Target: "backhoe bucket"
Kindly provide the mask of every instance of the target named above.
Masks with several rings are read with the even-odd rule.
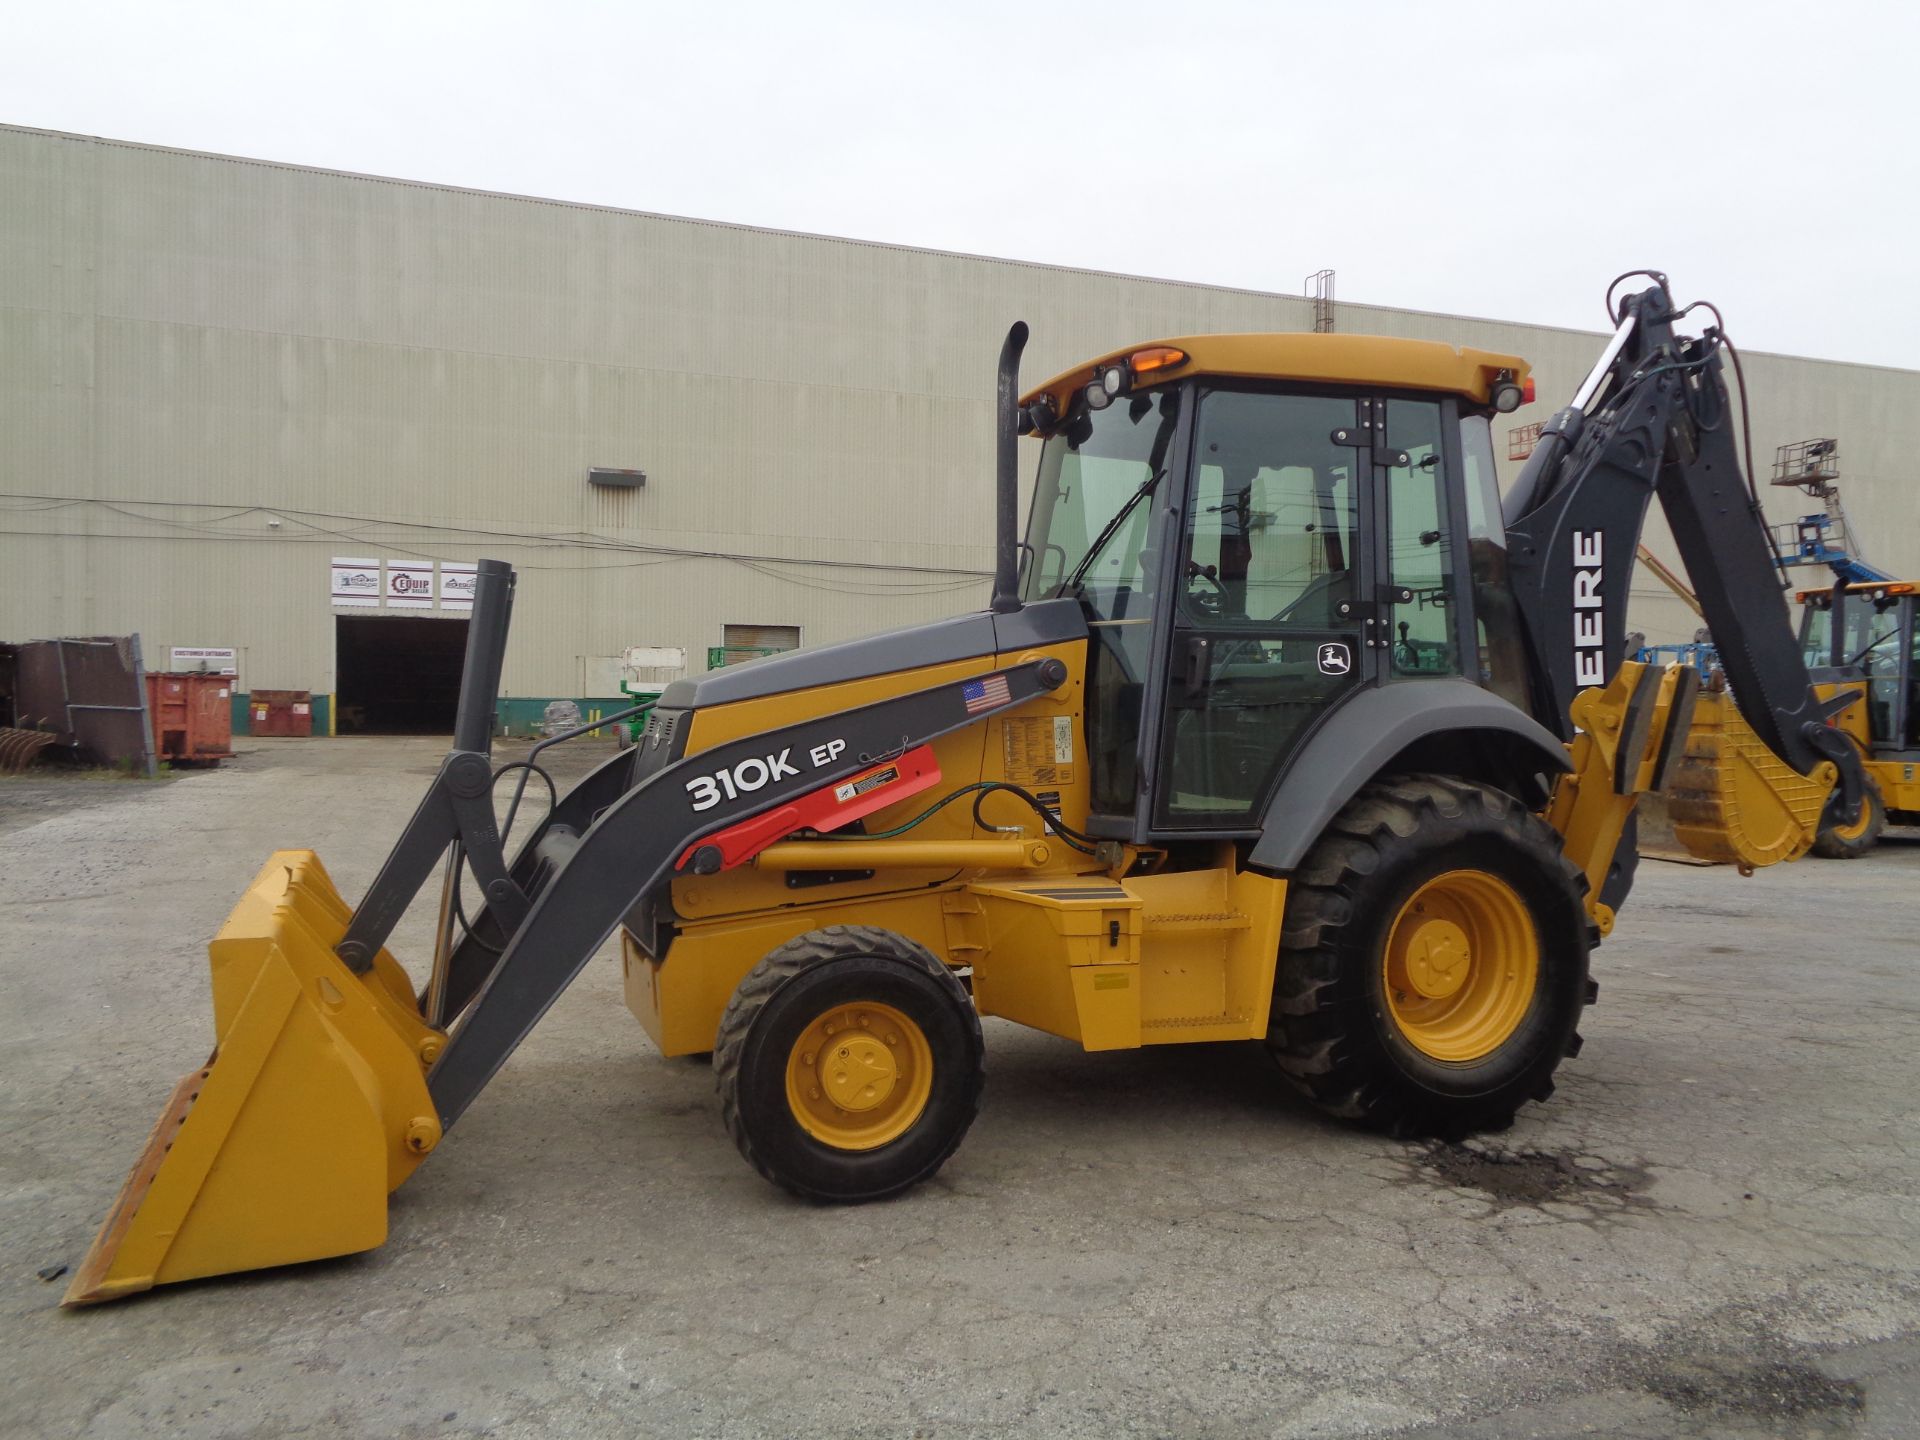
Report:
[[[1692,857],[1712,863],[1733,863],[1745,871],[1799,858],[1811,847],[1821,815],[1839,774],[1831,763],[1822,763],[1805,777],[1778,759],[1744,719],[1728,693],[1704,693],[1699,697],[1686,738],[1686,750],[1664,795],[1675,841]]]
[[[383,949],[365,975],[354,972],[333,953],[352,915],[313,852],[287,849],[271,856],[210,946],[216,1045],[208,1064],[179,1082],[63,1300],[69,1306],[110,1300],[166,1283],[363,1251],[384,1243],[388,1197],[440,1138],[440,1125],[425,1082],[425,1068],[445,1039],[422,1021],[406,974]]]

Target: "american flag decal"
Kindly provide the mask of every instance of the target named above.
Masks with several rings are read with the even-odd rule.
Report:
[[[1011,697],[1007,677],[1003,674],[996,674],[983,679],[969,681],[964,684],[962,693],[966,711],[970,715],[1010,703]]]

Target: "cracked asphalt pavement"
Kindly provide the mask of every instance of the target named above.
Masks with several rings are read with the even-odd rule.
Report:
[[[1556,1094],[1504,1133],[1459,1149],[1397,1142],[1327,1122],[1285,1090],[1256,1047],[1195,1047],[1100,1055],[990,1020],[988,1099],[968,1140],[936,1180],[897,1202],[854,1209],[813,1208],[775,1192],[742,1163],[721,1128],[706,1064],[660,1058],[621,1002],[617,962],[596,960],[393,1203],[390,1243],[360,1257],[166,1289],[135,1301],[67,1314],[39,1270],[77,1262],[176,1077],[202,1060],[211,1041],[204,944],[268,851],[285,844],[315,847],[350,898],[366,885],[438,761],[436,741],[254,741],[227,768],[162,784],[0,781],[0,1434],[28,1436],[1096,1436],[1908,1436],[1920,1431],[1920,840],[1898,834],[1859,862],[1810,861],[1753,876],[1652,862],[1594,967],[1602,992]],[[419,972],[429,917],[413,916],[394,947]]]

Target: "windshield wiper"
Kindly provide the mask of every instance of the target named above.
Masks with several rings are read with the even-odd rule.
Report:
[[[1899,633],[1897,628],[1880,635],[1843,662],[1842,668],[1849,667],[1859,663],[1867,654],[1889,639],[1893,638]]]
[[[1166,473],[1163,468],[1149,476],[1123,504],[1093,541],[1084,558],[1062,585],[1059,594],[1077,596],[1087,572],[1100,555],[1102,551],[1142,498],[1151,493]]]

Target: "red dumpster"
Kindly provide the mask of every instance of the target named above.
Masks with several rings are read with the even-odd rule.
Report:
[[[231,756],[231,676],[211,673],[149,673],[146,677],[156,756],[174,764],[212,764]]]
[[[312,734],[311,692],[255,689],[248,696],[249,726],[252,735],[260,737],[306,737]]]

